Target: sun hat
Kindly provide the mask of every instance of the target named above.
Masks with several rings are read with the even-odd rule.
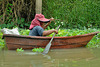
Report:
[[[50,22],[50,19],[46,19],[43,14],[36,14],[34,19],[33,19],[29,28],[30,30],[34,28],[36,26],[41,26],[41,24],[39,23],[44,22],[45,23]]]
[[[45,18],[43,14],[36,14],[36,16],[34,17],[36,17],[38,21],[48,23],[46,22],[50,22],[50,19]]]

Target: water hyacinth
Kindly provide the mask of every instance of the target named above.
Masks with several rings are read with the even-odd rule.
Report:
[[[35,48],[31,50],[34,52],[43,52],[44,50],[44,48],[43,48],[39,47],[41,48]]]
[[[18,48],[17,47],[16,52],[22,52],[25,51],[21,48]]]
[[[100,31],[99,29],[93,29],[89,28],[87,29],[82,29],[84,30],[76,29],[60,29],[58,30],[58,34],[55,35],[57,36],[73,36],[86,34],[94,32]],[[52,34],[48,35],[51,37],[54,35]]]

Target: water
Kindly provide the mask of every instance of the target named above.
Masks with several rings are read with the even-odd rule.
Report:
[[[100,49],[96,48],[97,49],[80,48],[77,48],[73,49],[58,49],[50,50],[50,51],[47,55],[43,55],[40,53],[35,53],[30,50],[25,50],[24,52],[18,53],[14,50],[13,51],[9,50],[0,51],[0,67],[100,67]]]

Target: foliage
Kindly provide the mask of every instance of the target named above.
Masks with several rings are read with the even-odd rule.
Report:
[[[86,34],[94,32],[100,31],[99,29],[95,29],[94,27],[94,29],[90,28],[86,29],[84,26],[84,29],[76,29],[78,28],[74,29],[59,29],[58,32],[59,34],[54,35],[57,36],[73,36]],[[53,35],[53,33],[48,36],[52,37]]]
[[[16,27],[23,28],[28,28],[29,27],[31,22],[29,22],[25,23],[25,19],[24,18],[18,19],[17,20],[17,24],[16,21],[13,21],[12,23],[12,21],[6,24],[1,24],[0,27],[3,28],[12,28]]]
[[[92,40],[88,43],[87,47],[91,48],[100,47],[100,33],[96,35],[92,38]]]
[[[17,26],[20,28],[28,28],[29,27],[31,22],[29,22],[25,23],[25,19],[23,18],[19,19],[21,18],[17,19]]]
[[[98,0],[43,0],[43,8],[42,6],[43,11],[42,11],[46,18],[55,17],[53,18],[58,19],[60,20],[55,20],[56,22],[55,24],[51,23],[50,28],[57,27],[55,26],[62,25],[61,27],[64,28],[71,28],[69,29],[76,28],[83,29],[84,27],[89,28],[100,28],[100,22],[99,24],[100,18],[99,19],[100,15],[100,1]],[[33,18],[34,18],[35,12],[35,1],[37,0],[13,0],[15,1],[11,0],[1,0],[0,3],[1,6],[0,7],[1,8],[0,11],[1,11],[0,14],[0,27],[3,28],[5,27],[8,28],[18,27],[23,28],[29,28],[30,25]]]
[[[25,28],[29,28],[30,21],[34,18],[35,12],[35,0],[26,0],[28,1],[24,0],[13,0],[15,1],[11,0],[0,0],[0,27],[3,28],[12,28],[18,26],[16,27]]]
[[[17,51],[18,52],[22,52],[25,51],[21,48],[17,48],[16,52]]]
[[[43,52],[44,50],[44,48],[35,48],[31,50],[34,52]]]
[[[43,0],[43,13],[47,18],[54,17],[56,19],[61,19],[57,21],[56,20],[57,27],[60,23],[60,26],[61,24],[63,29],[64,28],[78,28],[83,29],[85,25],[86,28],[94,28],[92,27],[96,28],[100,28],[100,17],[99,19],[100,15],[100,1],[98,0]],[[49,26],[51,27],[55,27],[55,26],[53,23]],[[63,25],[61,23],[62,20],[63,24]]]
[[[5,44],[3,39],[2,38],[3,35],[0,31],[0,49],[3,48],[4,48]]]
[[[19,31],[20,35],[29,35],[30,30],[28,29],[21,29],[20,27]]]

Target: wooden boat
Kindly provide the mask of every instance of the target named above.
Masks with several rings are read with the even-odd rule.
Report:
[[[40,47],[45,48],[46,46],[49,42],[52,37],[45,37],[35,36],[31,36],[17,35],[8,34],[4,34],[3,36],[5,40],[7,46],[9,50],[13,50],[19,48],[28,49],[39,48]],[[55,48],[59,49],[60,48],[74,48],[81,47],[85,47],[89,41],[93,38],[93,36],[99,33],[100,32],[95,32],[91,33],[82,35],[73,36],[61,37],[54,37],[54,39],[53,39],[51,48],[55,49]]]

